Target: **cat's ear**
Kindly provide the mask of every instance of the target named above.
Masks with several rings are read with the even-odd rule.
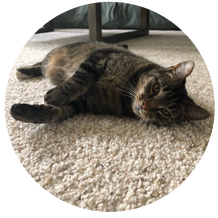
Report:
[[[194,103],[186,103],[185,107],[186,107],[185,121],[186,120],[201,120],[205,119],[209,117],[209,115],[208,111],[207,111],[201,107],[197,105],[193,102]]]
[[[194,68],[195,63],[192,61],[185,61],[183,62],[182,62],[169,68],[168,71],[173,74],[173,76],[177,78],[178,80],[182,80],[186,78],[186,77],[190,75]]]

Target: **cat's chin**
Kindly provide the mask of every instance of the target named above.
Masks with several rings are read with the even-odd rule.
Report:
[[[136,102],[135,103],[134,101],[133,106],[132,108],[134,113],[139,117],[147,122],[148,120],[148,116],[144,110],[140,108]]]
[[[133,111],[137,117],[144,121],[146,123],[150,122],[149,121],[149,117],[142,109],[138,109],[134,108]]]

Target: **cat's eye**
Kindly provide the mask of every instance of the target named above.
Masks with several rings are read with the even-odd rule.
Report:
[[[167,109],[163,108],[159,111],[161,111],[162,115],[166,116],[170,116],[170,113]]]
[[[152,88],[153,94],[156,95],[160,92],[160,84],[159,83],[155,83]]]

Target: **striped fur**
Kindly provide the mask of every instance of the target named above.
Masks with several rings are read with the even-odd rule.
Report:
[[[135,116],[140,118],[142,122],[153,123],[159,125],[165,125],[186,120],[199,120],[207,118],[209,116],[208,112],[194,103],[192,99],[188,97],[185,87],[186,78],[192,71],[195,64],[191,61],[186,61],[169,68],[162,67],[132,53],[124,47],[101,43],[93,42],[87,43],[78,43],[65,46],[55,49],[48,54],[43,61],[32,66],[24,67],[18,69],[17,77],[21,79],[36,76],[43,75],[57,86],[47,92],[44,98],[47,104],[43,105],[16,104],[11,107],[11,115],[16,119],[24,122],[41,123],[49,123],[61,121],[81,112],[90,112],[96,114],[108,114],[122,116]]]

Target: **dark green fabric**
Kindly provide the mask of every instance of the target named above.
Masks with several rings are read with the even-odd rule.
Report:
[[[140,7],[135,5],[127,4],[124,3],[106,2],[101,3],[102,13],[102,29],[138,29],[140,25]],[[88,7],[89,6],[85,5],[80,7],[72,9],[61,14],[53,19],[54,28],[88,28]],[[179,28],[174,24],[162,16],[150,10],[150,16],[149,25],[151,30],[178,30]]]

